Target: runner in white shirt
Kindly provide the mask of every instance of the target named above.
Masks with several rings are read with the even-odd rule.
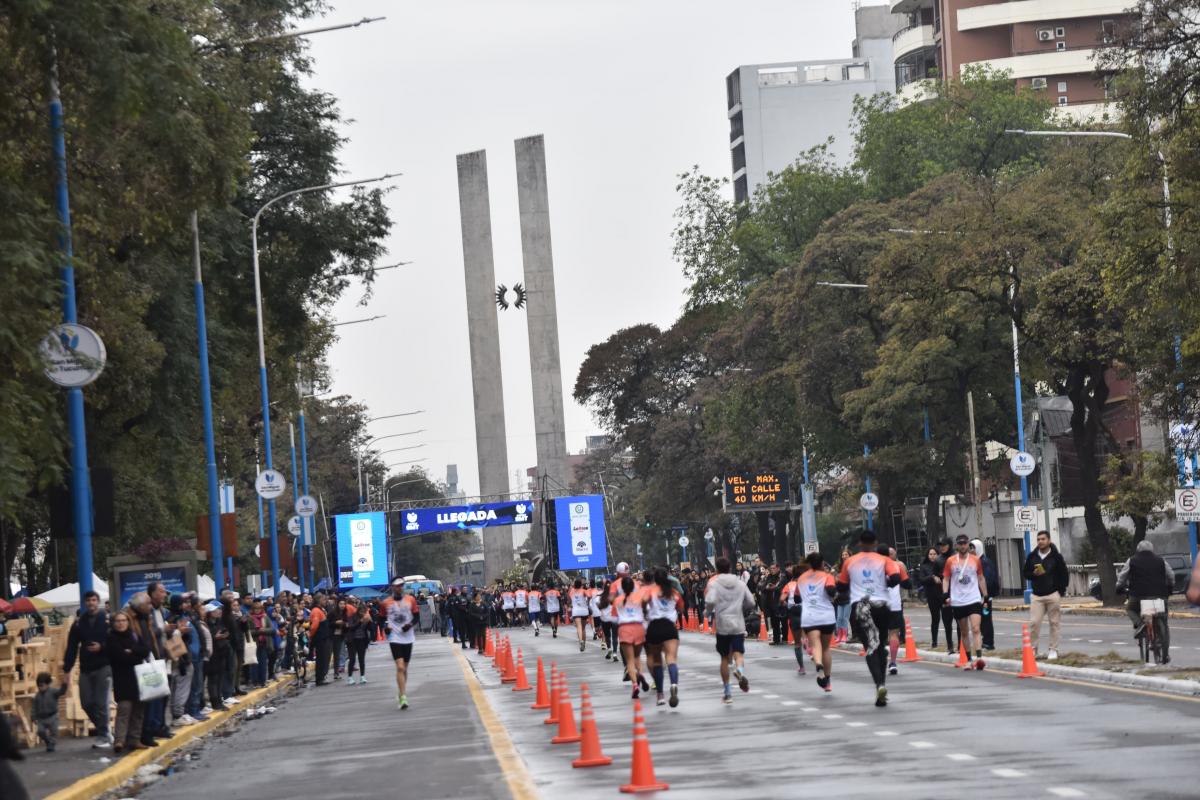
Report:
[[[500,592],[503,615],[506,621],[506,625],[511,627],[514,623],[515,596],[513,591],[510,588],[502,587]]]
[[[593,588],[589,590],[589,611],[593,632],[591,638],[600,640],[600,645],[607,658],[607,643],[603,636],[603,628],[601,622],[602,610],[600,606],[600,601],[606,591],[603,579],[596,579]]]
[[[528,592],[524,587],[519,587],[514,591],[515,619],[516,623],[523,627],[528,621],[528,604],[527,600]]]
[[[561,594],[558,588],[557,584],[551,584],[545,593],[546,614],[552,630],[552,638],[557,638],[558,624],[562,608],[561,605]]]
[[[541,604],[542,600],[542,593],[538,585],[532,588],[528,594],[528,614],[535,633],[535,637],[540,635],[540,631],[542,608]]]
[[[406,595],[403,578],[397,578],[391,583],[392,596],[382,602],[389,645],[396,669],[397,696],[399,710],[408,709],[408,700],[406,695],[407,667],[411,659],[413,646],[415,642],[415,627],[419,613],[416,600],[410,595]]]
[[[640,593],[648,622],[646,637],[647,662],[654,680],[658,705],[664,705],[663,680],[665,666],[670,682],[670,708],[678,706],[678,672],[677,657],[679,644],[678,619],[683,607],[683,597],[675,588],[665,567],[656,567],[653,573],[654,583],[645,586]]]
[[[617,642],[617,622],[615,612],[610,599],[612,595],[612,587],[619,583],[619,579],[597,595],[597,601],[600,607],[600,624],[604,643],[606,644],[605,660],[619,661],[619,646]]]
[[[580,652],[584,652],[586,645],[586,625],[590,615],[590,592],[584,588],[584,583],[582,579],[577,578],[568,593],[572,621],[576,629]]]
[[[632,699],[638,699],[641,691],[648,691],[649,685],[640,672],[641,653],[646,637],[646,627],[645,612],[640,598],[641,590],[636,588],[631,576],[625,575],[619,579],[621,584],[621,594],[614,599],[613,605],[618,623],[618,638],[624,659],[627,679],[632,683]]]
[[[888,670],[890,675],[898,674],[897,659],[898,651],[904,634],[905,626],[903,611],[903,600],[901,589],[909,589],[912,585],[910,577],[904,564],[898,561],[896,548],[880,544],[877,549],[880,554],[887,555],[896,565],[899,571],[901,580],[899,584],[888,587],[889,617],[889,659]]]
[[[983,605],[986,599],[986,583],[981,562],[978,557],[969,553],[969,538],[961,533],[955,540],[956,553],[947,559],[943,574],[943,585],[946,589],[946,603],[951,606],[953,615],[958,622],[960,642],[966,642],[968,656],[974,646],[976,658],[973,664],[969,661],[965,669],[983,670],[985,666],[982,651],[981,625]]]
[[[836,625],[836,611],[833,601],[837,591],[834,576],[825,570],[824,560],[819,552],[809,553],[806,561],[810,569],[797,578],[797,589],[802,599],[801,608],[801,629],[809,643],[817,674],[817,684],[827,692],[831,692],[832,640]]]

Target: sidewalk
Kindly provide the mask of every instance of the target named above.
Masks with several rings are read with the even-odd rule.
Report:
[[[1096,616],[1125,617],[1124,607],[1106,607],[1090,596],[1071,596],[1062,598],[1063,613]],[[1190,605],[1183,597],[1172,597],[1168,604],[1168,612],[1171,619],[1200,619],[1200,607]],[[993,610],[1007,612],[1021,612],[1028,611],[1030,607],[1021,597],[1001,597],[993,600]]]
[[[95,750],[91,748],[92,738],[61,738],[55,753],[47,753],[40,747],[24,750],[25,760],[12,763],[31,797],[58,800],[86,800],[119,786],[134,776],[139,768],[160,759],[233,720],[239,712],[262,703],[281,692],[292,680],[290,676],[285,676],[269,686],[249,692],[230,710],[212,714],[206,722],[174,729],[174,735],[153,748],[115,757],[111,750]]]

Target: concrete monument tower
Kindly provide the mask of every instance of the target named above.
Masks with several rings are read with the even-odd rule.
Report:
[[[567,489],[567,458],[553,259],[552,254],[544,137],[538,135],[515,140],[519,213],[525,286],[528,295],[527,320],[533,394],[538,480],[548,477],[549,489]]]
[[[458,155],[457,163],[468,322],[480,492],[484,497],[509,493],[507,446],[497,312],[495,304],[495,278],[486,157],[484,150]],[[484,560],[484,581],[489,584],[513,563],[512,533],[510,528],[487,528],[483,536]]]

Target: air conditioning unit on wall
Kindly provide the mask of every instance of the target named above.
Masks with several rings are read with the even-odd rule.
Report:
[[[1039,29],[1037,32],[1037,37],[1039,41],[1044,42],[1052,41],[1054,38],[1054,31],[1051,29]]]

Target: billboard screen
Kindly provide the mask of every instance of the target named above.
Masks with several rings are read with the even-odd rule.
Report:
[[[334,516],[337,545],[338,581],[340,587],[378,586],[388,584],[389,576],[385,513],[380,512],[338,515]]]
[[[554,502],[559,560],[559,568],[563,570],[592,569],[607,567],[608,562],[603,497],[598,495],[555,498]]]
[[[789,503],[789,484],[788,477],[785,473],[765,472],[726,475],[724,480],[725,502],[726,510],[746,510],[758,508],[775,508],[786,507]]]
[[[530,523],[533,507],[531,500],[516,500],[502,503],[489,503],[461,506],[409,509],[401,513],[401,533],[408,535],[494,526],[507,526]]]

